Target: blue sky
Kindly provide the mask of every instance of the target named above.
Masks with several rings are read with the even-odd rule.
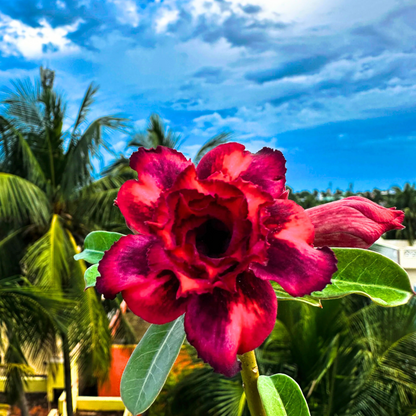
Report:
[[[130,117],[137,129],[143,128],[151,112],[158,112],[170,127],[182,133],[186,140],[180,149],[190,157],[207,138],[224,130],[233,130],[235,139],[254,151],[266,145],[282,149],[288,161],[288,182],[295,190],[331,187],[345,189],[353,182],[355,191],[416,182],[416,1],[374,0],[169,0],[161,1],[115,0],[0,0],[0,88],[8,86],[10,79],[37,75],[40,64],[57,71],[56,85],[65,92],[69,103],[68,114],[73,116],[89,83],[94,80],[101,88],[93,116],[104,113],[121,114]],[[117,152],[123,150],[125,142],[118,135],[112,143]]]

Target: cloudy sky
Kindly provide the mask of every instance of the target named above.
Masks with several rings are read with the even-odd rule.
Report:
[[[181,132],[186,140],[180,149],[190,157],[208,137],[225,130],[233,130],[235,138],[253,151],[266,145],[282,149],[288,161],[288,182],[295,190],[331,187],[345,189],[352,182],[355,190],[382,188],[416,181],[416,0],[220,0],[0,0],[0,88],[6,87],[12,78],[37,76],[39,64],[57,71],[57,87],[65,91],[69,103],[68,116],[73,115],[89,83],[95,80],[101,87],[94,115],[105,113],[122,114],[131,118],[137,128],[142,128],[151,112],[158,112],[173,129]],[[123,137],[115,137],[113,147],[120,152],[124,147]]]

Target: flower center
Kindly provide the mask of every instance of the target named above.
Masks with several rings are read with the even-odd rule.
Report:
[[[227,250],[231,240],[231,233],[227,226],[220,220],[213,218],[208,220],[197,228],[196,229],[196,247],[199,253],[208,257],[213,258],[221,257]]]

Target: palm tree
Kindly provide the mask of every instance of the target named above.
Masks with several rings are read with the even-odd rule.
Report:
[[[160,116],[156,114],[152,114],[150,117],[146,132],[137,132],[133,134],[132,138],[128,144],[128,147],[138,147],[155,148],[159,145],[174,149],[180,146],[181,142],[181,138],[179,134],[174,132],[170,128],[166,128]]]
[[[111,357],[111,337],[106,313],[97,294],[92,290],[84,291],[83,276],[86,265],[82,262],[75,262],[73,258],[87,233],[93,229],[106,228],[105,215],[91,217],[85,209],[89,204],[88,198],[103,191],[103,185],[94,181],[92,175],[92,158],[97,155],[101,146],[105,146],[108,133],[124,128],[124,119],[114,116],[102,116],[87,124],[87,118],[99,87],[91,84],[87,89],[72,127],[64,130],[66,106],[62,96],[54,87],[54,71],[41,68],[40,79],[33,83],[29,80],[13,82],[13,88],[7,91],[0,122],[0,256],[8,261],[1,261],[4,277],[22,273],[37,287],[48,288],[76,300],[75,304],[61,312],[70,316],[68,326],[58,328],[63,348],[68,415],[72,416],[70,352],[77,344],[78,361],[85,374],[101,377],[106,377]],[[14,256],[8,257],[13,250]]]
[[[57,318],[57,315],[66,303],[58,294],[35,287],[21,277],[17,276],[9,278],[0,277],[0,351],[4,356],[3,373],[6,377],[6,393],[9,403],[13,404],[18,403],[23,416],[28,416],[29,412],[24,393],[24,377],[31,374],[32,370],[27,361],[27,356],[33,360],[43,360],[48,353],[55,353],[57,342],[56,335],[58,331],[66,326],[65,319]]]

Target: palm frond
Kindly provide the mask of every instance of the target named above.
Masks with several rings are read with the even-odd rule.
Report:
[[[204,155],[214,148],[229,141],[232,137],[232,133],[230,132],[223,132],[211,138],[203,144],[199,150],[198,151],[193,160],[195,165],[198,164]]]
[[[3,154],[4,158],[2,165],[3,171],[21,176],[27,179],[40,187],[45,186],[46,179],[43,171],[27,140],[26,140],[21,132],[14,128],[14,126],[7,120],[4,117],[0,116],[0,155]]]
[[[72,136],[74,139],[77,134],[77,130],[82,124],[82,123],[86,121],[88,113],[90,112],[90,108],[94,101],[94,96],[98,91],[99,87],[91,83],[88,88],[85,94],[83,99],[74,124],[72,132]]]
[[[63,299],[61,292],[48,288],[42,288],[33,286],[23,278],[18,276],[13,279],[0,280],[0,310],[2,310],[2,319],[12,322],[14,327],[18,332],[19,341],[24,349],[25,355],[33,360],[42,361],[47,355],[55,352],[57,345],[56,333],[67,325],[67,317],[63,316],[61,312],[63,308],[70,308],[74,301]]]
[[[125,119],[119,117],[109,116],[105,116],[95,120],[90,124],[82,135],[75,141],[71,143],[65,157],[65,162],[64,173],[61,184],[64,193],[68,195],[78,187],[82,187],[91,181],[92,163],[92,158],[99,155],[99,148],[102,146],[107,147],[105,137],[110,131],[120,130],[125,127]]]
[[[171,400],[170,413],[173,416],[183,416],[187,415],[202,416],[208,415],[223,416],[237,416],[249,414],[247,408],[242,412],[241,408],[243,403],[242,397],[244,393],[241,380],[239,376],[229,379],[219,374],[215,373],[210,368],[204,367],[193,371],[176,385],[170,394],[170,402]]]
[[[39,187],[25,179],[9,173],[0,172],[0,221],[11,222],[17,224],[23,224],[28,221],[34,224],[46,224],[49,216],[49,202],[44,192]]]
[[[163,122],[159,115],[155,114],[151,114],[149,122],[146,132],[140,133],[136,133],[128,144],[127,147],[136,147],[155,148],[159,145],[174,149],[178,148],[181,142],[181,136],[170,129],[165,127]]]
[[[37,285],[55,288],[60,291],[67,286],[70,278],[70,273],[71,265],[74,261],[72,256],[75,254],[62,223],[62,219],[56,214],[54,214],[49,229],[46,234],[29,247],[27,252],[22,261],[22,266],[30,280]]]
[[[40,103],[41,87],[39,80],[37,80],[33,83],[29,78],[22,80],[16,80],[12,81],[13,89],[6,89],[5,92],[6,96],[2,101],[2,103],[6,109],[5,113],[8,119],[10,119],[16,128],[23,132],[38,133],[44,130],[44,119]]]
[[[71,343],[73,347],[78,346],[77,354],[79,366],[86,378],[96,377],[102,381],[107,379],[111,360],[111,345],[112,339],[110,331],[108,318],[94,289],[88,289],[83,293],[78,302],[78,306],[74,311],[78,318],[73,324],[71,332]]]
[[[130,168],[130,163],[129,159],[121,155],[119,157],[104,169],[101,173],[104,177],[109,175],[114,176],[121,176],[127,179],[132,179],[137,178],[137,173]]]
[[[416,312],[416,305],[413,300],[409,305],[392,309],[386,309],[373,305],[364,308],[352,318],[350,337],[346,339],[347,363],[345,367],[348,372],[354,371],[351,376],[338,386],[341,391],[347,388],[351,395],[349,401],[345,401],[340,409],[341,412],[346,409],[352,414],[362,414],[366,416],[375,416],[381,414],[402,414],[410,404],[410,397],[416,398],[416,328],[415,324]],[[353,370],[359,368],[359,373]],[[377,402],[377,407],[373,406]]]

